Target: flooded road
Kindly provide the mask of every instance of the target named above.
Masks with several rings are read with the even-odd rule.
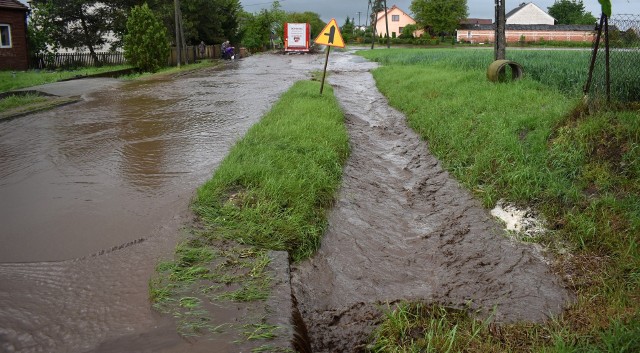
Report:
[[[148,301],[147,284],[159,259],[170,256],[181,234],[180,228],[192,219],[187,207],[194,190],[209,177],[237,139],[260,118],[292,83],[309,76],[309,67],[320,66],[320,56],[286,56],[263,55],[225,63],[222,67],[162,78],[120,83],[88,95],[80,103],[0,123],[0,330],[0,352],[116,352],[120,351],[155,352],[205,351],[212,343],[220,352],[237,350],[227,337],[202,345],[187,343],[175,333],[175,325],[152,310]]]
[[[210,176],[235,141],[247,131],[294,81],[307,78],[313,70],[321,70],[325,55],[260,55],[212,69],[160,79],[121,83],[87,96],[83,103],[0,123],[0,267],[0,352],[239,352],[238,346],[225,333],[204,341],[181,339],[172,320],[155,312],[148,302],[147,283],[158,260],[170,256],[192,214],[187,208],[194,190]],[[404,116],[388,106],[368,71],[376,66],[346,52],[331,53],[329,81],[346,115],[352,153],[344,170],[342,188],[330,216],[328,230],[317,255],[291,269],[291,284],[315,352],[362,352],[368,335],[381,316],[380,304],[407,299],[441,303],[459,307],[467,305],[484,313],[492,312],[498,321],[542,320],[562,309],[570,296],[534,249],[502,237],[500,225],[441,166],[429,152],[426,143],[407,127]]]

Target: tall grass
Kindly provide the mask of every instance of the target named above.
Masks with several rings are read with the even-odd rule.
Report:
[[[11,109],[23,106],[28,104],[32,104],[46,101],[47,97],[42,96],[35,94],[28,94],[24,95],[13,95],[0,100],[0,113]]]
[[[555,269],[578,295],[577,302],[554,322],[544,325],[504,327],[502,333],[482,340],[483,344],[498,338],[490,350],[564,352],[583,351],[610,351],[605,347],[622,347],[628,351],[640,351],[640,344],[628,337],[640,335],[640,214],[640,114],[637,110],[601,112],[593,115],[586,114],[574,93],[565,94],[554,84],[545,84],[531,77],[508,84],[491,84],[485,77],[485,66],[477,63],[479,57],[486,54],[476,51],[450,51],[387,50],[362,53],[369,57],[383,57],[387,65],[373,72],[379,88],[394,106],[405,113],[410,124],[429,144],[431,150],[449,171],[491,208],[501,198],[537,208],[546,216],[550,230],[540,239],[544,244],[558,251]],[[548,52],[552,64],[565,53]],[[508,337],[526,337],[525,343],[517,343]],[[464,350],[477,352],[488,351],[484,348]]]
[[[319,245],[320,238],[326,226],[326,209],[332,205],[336,191],[340,184],[343,163],[348,155],[348,138],[343,122],[343,116],[330,88],[325,95],[320,96],[317,82],[303,81],[295,84],[291,91],[287,92],[273,108],[232,150],[216,171],[215,175],[199,189],[194,204],[197,213],[215,233],[241,243],[274,250],[288,250],[295,261],[311,255]]]
[[[578,94],[582,92],[583,86],[587,79],[590,56],[590,50],[510,50],[507,55],[508,59],[513,60],[523,65],[527,76],[546,85],[553,87],[567,94]],[[493,60],[493,50],[463,49],[450,50],[442,49],[399,49],[391,51],[363,51],[358,53],[371,60],[377,61],[386,65],[406,65],[439,66],[462,71],[476,70],[481,71],[485,70]]]

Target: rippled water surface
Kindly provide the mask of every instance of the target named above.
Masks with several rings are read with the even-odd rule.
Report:
[[[309,75],[310,69],[322,65],[319,56],[286,56],[262,55],[225,63],[222,67],[162,78],[119,83],[85,96],[80,103],[0,123],[0,341],[0,351],[53,352],[119,351],[124,347],[144,347],[135,351],[178,351],[182,341],[172,325],[151,309],[147,297],[147,283],[158,260],[170,254],[181,234],[180,227],[189,220],[188,204],[194,190],[209,177],[236,140],[269,109],[271,105],[292,83]],[[199,351],[198,345],[191,345],[183,351]],[[221,341],[218,346],[222,352],[229,343]]]

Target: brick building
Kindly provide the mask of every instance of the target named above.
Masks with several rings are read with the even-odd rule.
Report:
[[[27,14],[29,10],[26,6],[16,0],[0,0],[0,70],[28,70],[27,30]]]
[[[505,33],[507,42],[530,41],[561,41],[584,42],[592,42],[595,35],[595,23],[592,25],[554,25],[555,21],[554,18],[533,3],[522,3],[517,7],[506,14],[506,22]],[[461,21],[457,31],[457,41],[461,42],[476,43],[489,43],[495,41],[495,25],[488,20],[476,19]]]
[[[505,32],[507,42],[511,43],[521,41],[551,41],[592,42],[595,35],[594,25],[506,25]],[[495,29],[494,25],[461,25],[457,32],[457,41],[461,42],[476,43],[490,43],[494,42],[495,36]]]

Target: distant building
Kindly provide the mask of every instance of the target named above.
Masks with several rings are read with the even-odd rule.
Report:
[[[595,34],[594,26],[590,25],[506,25],[505,35],[508,43],[523,41],[560,41],[583,42],[592,42]],[[457,42],[479,43],[489,43],[494,42],[495,34],[495,28],[493,24],[491,25],[461,25],[457,32]]]
[[[595,34],[595,25],[554,25],[555,19],[533,3],[521,3],[520,5],[506,14],[506,24],[505,33],[507,42],[530,41],[553,41],[592,42]],[[495,41],[495,24],[481,19],[469,19],[461,21],[457,31],[457,42],[480,43],[489,43]]]
[[[26,6],[16,0],[0,0],[0,70],[28,70],[27,28],[27,14],[29,10]]]
[[[490,25],[494,22],[493,21],[492,19],[469,18],[467,18],[460,21],[461,26],[462,25]]]
[[[410,24],[416,25],[416,21],[408,14],[395,5],[391,6],[393,7],[387,9],[387,14],[389,33],[387,33],[386,27],[385,14],[384,10],[377,13],[375,25],[376,33],[378,36],[383,37],[387,34],[391,37],[397,37],[401,34],[404,27]],[[421,30],[414,31],[414,36],[419,36],[425,31]]]
[[[555,25],[555,19],[546,12],[533,3],[521,3],[518,7],[508,12],[505,16],[507,25]]]

